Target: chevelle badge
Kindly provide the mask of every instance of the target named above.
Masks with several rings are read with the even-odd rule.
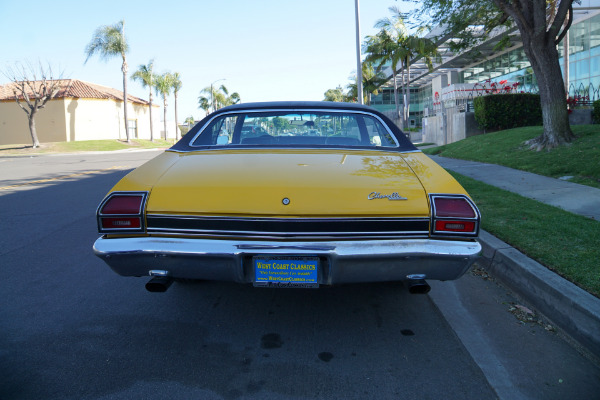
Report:
[[[382,194],[378,192],[373,192],[368,195],[368,199],[370,200],[377,199],[383,199],[387,198],[389,200],[407,200],[407,198],[400,195],[396,192],[395,192],[391,194]]]

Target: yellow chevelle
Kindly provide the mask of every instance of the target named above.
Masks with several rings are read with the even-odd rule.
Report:
[[[425,279],[450,280],[460,278],[482,251],[477,239],[481,214],[466,192],[447,172],[416,148],[390,120],[370,107],[344,103],[312,102],[273,102],[243,104],[223,108],[205,118],[171,148],[130,173],[114,186],[98,207],[97,218],[100,237],[94,244],[94,252],[122,276],[151,276],[146,288],[151,291],[166,291],[173,280],[219,280],[250,283],[258,287],[311,287],[357,282],[402,281],[415,293],[426,293],[429,289]]]

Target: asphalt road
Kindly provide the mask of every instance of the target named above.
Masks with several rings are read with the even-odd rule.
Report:
[[[144,278],[122,278],[113,273],[91,250],[96,234],[95,210],[102,197],[121,176],[157,153],[144,152],[89,155],[49,156],[30,158],[0,158],[0,387],[0,399],[314,399],[407,399],[600,398],[600,370],[542,324],[522,323],[507,311],[514,299],[504,288],[473,274],[453,283],[436,284],[431,295],[410,295],[398,284],[352,285],[320,289],[274,290],[229,283],[207,282],[174,285],[165,293],[147,293]]]

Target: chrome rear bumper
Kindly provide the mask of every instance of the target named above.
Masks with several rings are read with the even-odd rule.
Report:
[[[100,237],[94,244],[94,253],[102,259],[117,273],[124,276],[148,276],[150,270],[165,270],[173,278],[218,280],[252,283],[254,275],[252,257],[257,255],[288,256],[315,256],[320,258],[319,284],[328,285],[359,282],[404,281],[408,275],[421,274],[432,280],[452,280],[461,277],[478,257],[481,250],[480,244],[475,241],[420,239],[308,242],[244,241],[162,237],[111,238]]]

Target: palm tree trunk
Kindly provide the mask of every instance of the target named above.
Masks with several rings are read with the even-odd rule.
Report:
[[[404,104],[404,121],[405,127],[408,127],[409,116],[410,98],[410,65],[407,58],[406,69],[407,73],[407,77],[406,82],[404,89],[405,93]]]
[[[397,121],[400,117],[399,104],[398,92],[397,77],[397,73],[395,68],[393,68],[393,75],[394,93],[394,97],[396,113],[396,119]]]
[[[123,62],[122,66],[123,78],[123,92],[124,122],[127,141],[130,144],[130,136],[128,128],[128,109],[127,104],[128,106],[127,87],[127,74],[128,68],[125,56],[123,53]]]
[[[166,141],[167,137],[167,100],[165,95],[164,100],[164,138]]]
[[[179,140],[178,127],[177,120],[178,122],[177,107],[177,93],[175,90],[174,95],[174,102],[175,120],[175,138],[177,142]]]
[[[153,140],[153,128],[152,109],[152,102],[153,98],[152,93],[152,86],[150,86],[149,99],[149,107],[150,127],[150,137],[151,143]]]
[[[404,95],[405,81],[405,69],[404,62],[402,66],[401,79],[401,91]],[[401,118],[402,129],[406,128],[405,127],[404,113],[405,101],[404,98],[402,102],[403,110]]]

